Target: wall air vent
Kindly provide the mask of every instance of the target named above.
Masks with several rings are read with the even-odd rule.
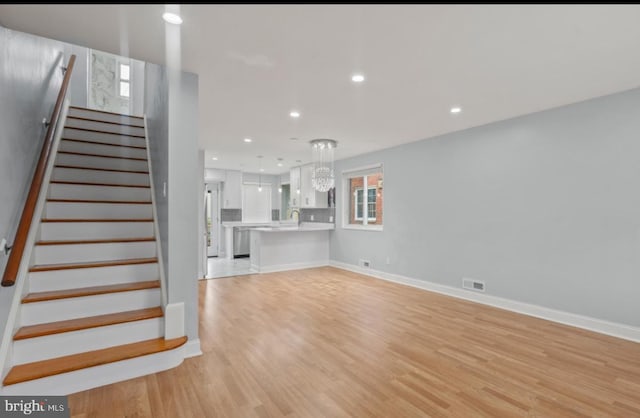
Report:
[[[465,289],[483,292],[485,291],[485,283],[486,282],[468,278],[463,278],[462,281],[462,287]]]
[[[366,268],[370,268],[371,264],[369,260],[360,259],[359,261],[360,267]]]

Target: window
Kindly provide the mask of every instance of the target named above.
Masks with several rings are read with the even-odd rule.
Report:
[[[360,169],[352,171],[343,172],[343,185],[345,192],[345,208],[343,216],[343,228],[366,229],[381,230],[383,222],[383,177],[382,166],[377,165],[370,168]]]
[[[368,196],[367,201],[367,205],[368,223],[371,223],[371,221],[376,221],[376,200],[377,188],[373,187],[367,187]],[[362,220],[363,216],[364,204],[364,194],[363,196],[364,188],[356,188],[355,205],[355,220]]]
[[[130,65],[119,63],[119,95],[122,97],[130,98]]]

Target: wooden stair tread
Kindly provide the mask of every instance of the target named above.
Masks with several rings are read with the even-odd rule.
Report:
[[[94,171],[113,172],[121,172],[125,173],[144,174],[149,174],[149,172],[147,171],[126,170],[122,169],[113,169],[101,168],[81,166],[65,165],[59,165],[55,164],[54,168],[64,168],[71,169],[90,170]]]
[[[80,219],[76,218],[72,219],[54,218],[44,218],[40,221],[44,223],[79,222],[153,222],[153,218],[131,219],[120,219],[116,218],[104,219]]]
[[[138,237],[136,238],[120,238],[106,239],[84,240],[60,240],[40,241],[36,242],[36,245],[41,245],[45,246],[50,245],[67,245],[90,244],[117,243],[145,242],[155,241],[155,237]]]
[[[113,112],[101,110],[87,108],[76,106],[69,106],[70,108],[78,110],[92,112],[108,114],[132,118],[139,119],[143,120],[143,117],[139,116],[130,115]]]
[[[150,308],[89,317],[53,322],[21,327],[12,339],[19,340],[61,333],[81,330],[136,321],[162,317],[163,313],[161,307]]]
[[[127,124],[128,123],[118,122],[108,121],[104,120],[89,118],[78,116],[73,116],[69,115],[68,114],[67,119],[74,119],[87,121],[92,122],[104,123],[116,125],[128,126],[138,128],[144,128],[143,126]]]
[[[99,262],[77,263],[49,264],[32,266],[29,270],[31,272],[36,272],[60,270],[85,268],[106,267],[125,265],[146,264],[155,263],[159,262],[156,256],[151,258],[146,258],[128,259],[105,261]]]
[[[66,356],[14,366],[9,372],[3,381],[4,385],[10,385],[87,368],[162,352],[178,348],[187,342],[187,336],[169,340],[162,338],[149,340]]]
[[[117,184],[105,183],[89,182],[69,181],[53,180],[49,183],[54,184],[79,185],[88,186],[114,187],[119,187],[140,188],[144,188],[148,189],[151,187],[147,185],[139,185]]]
[[[75,199],[47,199],[47,202],[64,203],[78,203],[113,204],[152,204],[152,201],[133,201],[111,200],[97,200]]]
[[[147,159],[145,158],[136,158],[130,157],[114,156],[98,154],[86,153],[67,151],[58,151],[58,154],[67,154],[74,155],[87,156],[105,158],[125,159],[132,160],[141,161],[145,161],[146,163]]]
[[[159,280],[148,281],[102,286],[97,286],[45,292],[29,293],[22,299],[22,303],[29,303],[46,301],[70,298],[79,297],[99,295],[103,294],[159,288],[161,284]]]
[[[103,142],[86,140],[82,139],[64,138],[62,138],[62,141],[68,141],[73,142],[84,143],[94,145],[100,145],[116,147],[122,147],[135,149],[146,150],[146,147],[130,145],[119,144],[111,143],[107,143]]]

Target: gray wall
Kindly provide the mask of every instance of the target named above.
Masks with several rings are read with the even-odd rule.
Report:
[[[203,173],[198,167],[204,164],[199,161],[198,140],[198,76],[191,73],[181,72],[173,85],[167,67],[146,62],[145,81],[145,104],[158,220],[167,286],[168,303],[185,303],[185,328],[188,338],[193,339],[198,338],[198,306],[197,283],[202,245],[198,227],[199,209],[198,202],[202,195],[201,185]],[[167,196],[162,193],[166,181]]]
[[[69,57],[63,57],[64,47],[62,43],[0,27],[0,179],[0,238],[6,237],[9,243],[13,243],[17,226],[32,177],[41,149],[45,133],[45,129],[41,122],[43,118],[49,119],[62,82],[63,75],[59,67],[67,62]],[[13,295],[14,287],[0,288],[0,325],[4,327]],[[7,260],[4,252],[0,252],[0,275],[4,272]]]
[[[183,72],[171,74],[173,70],[169,69],[169,145],[168,210],[169,220],[168,227],[171,246],[169,253],[168,278],[168,294],[170,303],[185,302],[185,328],[187,336],[191,339],[198,338],[198,266],[201,260],[200,255],[201,247],[198,226],[198,199],[202,196],[200,186],[203,173],[199,171],[198,148],[198,75],[191,73]]]
[[[358,265],[358,259],[369,259],[374,269],[460,288],[462,276],[484,280],[488,294],[633,326],[640,325],[640,88],[630,91],[442,136],[336,162],[337,172],[380,162],[384,164],[384,230],[380,232],[342,229],[344,195],[342,181],[337,186],[337,229],[331,237],[331,259]]]
[[[164,184],[168,181],[168,167],[169,147],[168,122],[169,102],[167,72],[165,67],[154,64],[147,63],[145,73],[145,104],[149,143],[149,147],[154,185],[156,206],[163,260],[164,271],[167,272],[169,259],[168,214],[168,202],[167,197],[163,195]]]

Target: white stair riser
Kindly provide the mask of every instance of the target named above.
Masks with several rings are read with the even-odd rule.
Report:
[[[65,126],[62,137],[64,139],[75,139],[88,141],[139,146],[144,147],[146,143],[145,139],[138,136],[122,135],[117,133],[99,132],[91,131]]]
[[[156,257],[156,244],[153,240],[148,242],[107,243],[99,244],[50,245],[36,245],[34,249],[34,261],[36,265],[48,264],[71,263],[96,262],[125,259],[144,258]]]
[[[111,156],[115,156],[131,158],[145,158],[147,157],[145,149],[133,148],[127,147],[96,144],[62,140],[59,149],[60,151],[75,152]]]
[[[93,183],[131,185],[150,186],[149,174],[121,172],[107,171],[88,170],[56,167],[53,171],[52,176],[52,180],[57,181],[77,181]]]
[[[64,128],[62,139],[73,139],[96,142],[111,144],[124,145],[142,147],[146,147],[146,142],[144,138],[101,133],[92,132],[70,128]]]
[[[118,158],[99,157],[83,155],[67,154],[59,151],[56,161],[56,165],[64,165],[78,167],[83,167],[107,169],[118,170],[139,171],[148,172],[148,166],[147,161]]]
[[[161,302],[160,288],[106,294],[82,297],[53,300],[41,302],[25,303],[21,304],[20,323],[23,326],[80,318],[160,306]]]
[[[0,387],[0,394],[7,396],[13,395],[26,396],[64,396],[74,393],[150,374],[178,366],[185,357],[185,345],[176,349],[130,359],[52,376],[7,386]]]
[[[154,228],[152,222],[46,222],[40,224],[40,240],[77,240],[100,239],[130,238],[141,237],[150,237],[154,236]]]
[[[130,126],[126,124],[122,125],[112,123],[104,122],[86,121],[88,120],[76,119],[71,117],[66,119],[65,127],[72,127],[102,131],[124,135],[144,136],[144,128]]]
[[[74,116],[98,120],[102,120],[110,122],[124,123],[126,124],[139,126],[143,127],[144,123],[142,118],[137,118],[124,115],[119,115],[100,112],[95,111],[88,109],[69,108],[69,116]]]
[[[87,329],[13,341],[13,364],[22,364],[91,351],[162,337],[164,333],[164,318],[153,318],[144,320]]]
[[[49,271],[33,272],[29,273],[29,288],[30,292],[41,292],[110,285],[141,282],[145,281],[160,280],[158,263],[150,263],[146,264],[126,265],[116,266]]]
[[[49,199],[66,199],[89,200],[133,201],[151,201],[151,193],[149,188],[115,187],[109,186],[76,185],[62,184],[50,184]]]
[[[132,204],[90,203],[75,203],[47,202],[44,214],[44,217],[48,219],[150,219],[153,217],[151,204]]]

